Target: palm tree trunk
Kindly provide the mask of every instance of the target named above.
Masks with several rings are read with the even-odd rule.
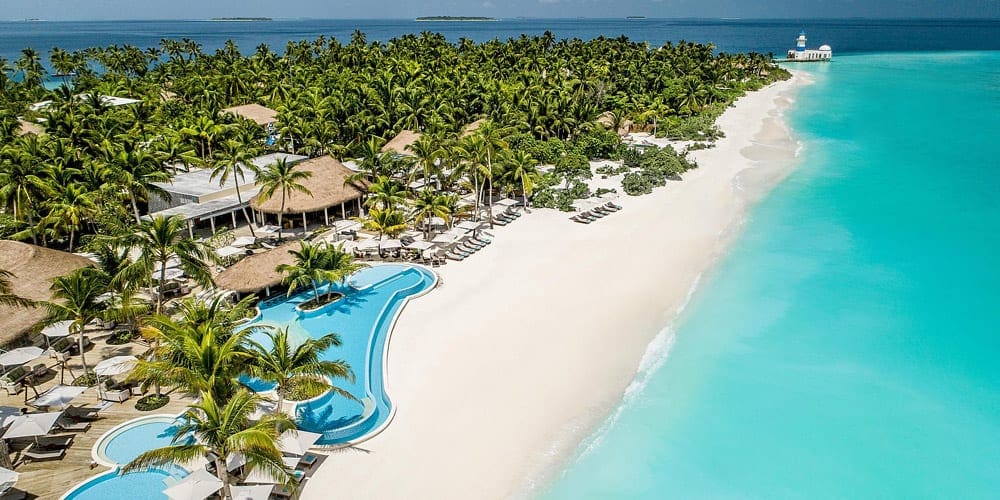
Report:
[[[493,214],[492,210],[493,198],[493,176],[491,159],[491,155],[488,149],[487,152],[487,162],[488,174],[490,182],[489,199],[489,206],[488,211],[490,220],[489,222],[491,230],[494,228]]]
[[[285,207],[286,197],[286,192],[284,188],[282,191],[282,199],[280,211],[278,215],[279,228],[278,235],[278,241],[281,242],[282,238],[282,215],[284,211]]]
[[[222,499],[228,499],[232,498],[228,471],[226,461],[227,457],[219,457],[214,460],[218,479],[223,482],[223,492]]]
[[[236,191],[238,202],[245,219],[249,226],[252,235],[255,239],[256,236],[252,221],[251,220],[246,209],[242,203],[241,193],[239,187],[239,181],[234,172],[234,182],[236,187]]]
[[[78,335],[78,347],[80,352],[81,362],[83,366],[83,372],[85,375],[88,371],[87,363],[85,358],[84,345],[84,335],[83,328],[81,325]]]
[[[129,195],[131,204],[135,218],[137,224],[141,223],[140,216],[135,197],[131,188],[127,191],[129,191]]]
[[[75,229],[71,229],[70,231],[69,240],[69,249],[68,247],[69,252],[73,252],[73,248],[75,233]]]

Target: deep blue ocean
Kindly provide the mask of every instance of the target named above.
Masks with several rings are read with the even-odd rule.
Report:
[[[0,22],[0,56],[14,61],[23,47],[32,47],[46,54],[54,46],[73,51],[95,46],[131,44],[143,48],[156,46],[162,38],[189,38],[203,44],[204,50],[215,50],[231,38],[247,54],[263,42],[279,53],[289,40],[312,40],[321,35],[347,41],[356,29],[366,33],[369,41],[385,41],[404,34],[425,31],[440,32],[453,42],[463,37],[479,42],[497,38],[517,37],[521,34],[538,35],[548,30],[559,38],[589,39],[602,35],[610,37],[624,36],[653,44],[682,40],[713,43],[724,52],[756,52],[782,54],[792,46],[800,30],[807,30],[811,47],[829,43],[838,54],[866,52],[941,50],[1000,50],[1000,20],[750,20],[592,19],[511,19],[492,22],[416,22],[412,20],[277,20],[265,22],[157,21],[19,22]]]
[[[803,146],[797,170],[753,209],[734,248],[707,277],[672,331],[673,345],[641,374],[619,409],[582,447],[564,472],[538,494],[548,500],[591,498],[1000,498],[1000,130],[1000,21],[737,21],[647,20],[517,20],[488,23],[417,23],[409,21],[279,21],[264,23],[160,22],[0,23],[0,56],[14,59],[21,47],[77,49],[110,43],[152,46],[164,37],[196,39],[210,51],[232,37],[246,53],[262,42],[279,51],[288,39],[311,39],[320,34],[346,39],[357,28],[376,41],[427,29],[478,41],[551,31],[558,37],[626,36],[655,44],[679,39],[715,43],[721,51],[784,52],[804,28],[813,47],[826,42],[834,47],[834,62],[800,67],[813,73],[817,83],[803,90],[787,116]]]

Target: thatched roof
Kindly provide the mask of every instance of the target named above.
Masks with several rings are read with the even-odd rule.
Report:
[[[384,145],[381,149],[382,153],[392,152],[403,155],[412,155],[412,151],[409,150],[409,146],[416,142],[422,134],[418,132],[407,130],[403,130],[391,140]]]
[[[247,104],[223,109],[222,112],[230,113],[250,120],[262,126],[277,122],[277,112],[271,109],[258,104]]]
[[[242,260],[215,276],[215,282],[218,287],[244,294],[254,292],[281,284],[282,275],[274,269],[279,265],[293,263],[294,258],[288,251],[299,247],[298,242],[290,242],[274,249],[261,253],[256,253]]]
[[[364,187],[363,183],[345,183],[346,179],[355,173],[331,156],[323,156],[297,163],[294,168],[303,171],[312,172],[311,176],[300,182],[312,195],[297,192],[292,192],[285,201],[284,214],[306,213],[320,211],[362,197]],[[259,194],[251,199],[250,204],[254,209],[270,214],[278,214],[281,210],[281,192],[276,192],[271,198],[262,201]]]
[[[482,124],[487,121],[484,119],[478,119],[464,126],[460,134],[460,137],[466,137],[476,132]]]
[[[67,274],[73,270],[94,264],[89,259],[69,253],[8,240],[0,240],[0,268],[15,274],[11,280],[13,294],[37,301],[51,301],[50,289],[53,278]],[[0,343],[6,343],[16,338],[45,317],[46,313],[45,308],[14,308],[0,305]]]
[[[613,129],[616,117],[612,111],[606,111],[598,116],[595,121],[606,129]],[[626,136],[630,131],[631,121],[627,119],[621,121],[620,125],[617,131],[619,136]]]
[[[23,120],[18,120],[19,126],[17,133],[18,136],[23,136],[28,134],[41,135],[45,134],[44,128],[40,124]]]

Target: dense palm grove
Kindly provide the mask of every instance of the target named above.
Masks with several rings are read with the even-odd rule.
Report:
[[[484,117],[497,124],[502,136],[492,144],[501,150],[516,150],[503,161],[492,159],[507,175],[486,174],[483,183],[466,171],[463,178],[480,190],[524,192],[526,177],[509,172],[534,161],[553,164],[566,150],[548,139],[580,140],[594,134],[598,143],[617,140],[600,134],[595,119],[605,112],[613,128],[627,120],[640,127],[656,124],[659,133],[681,136],[710,133],[715,116],[736,97],[787,74],[761,54],[714,54],[712,47],[682,42],[655,49],[626,39],[556,40],[550,34],[477,44],[465,39],[453,45],[437,34],[409,35],[383,43],[370,43],[357,32],[347,44],[325,38],[288,44],[282,56],[263,45],[244,56],[232,42],[207,55],[196,42],[163,40],[160,46],[144,50],[129,46],[90,49],[71,53],[55,47],[47,59],[57,75],[47,75],[40,52],[27,48],[15,62],[0,60],[0,197],[5,208],[0,235],[65,248],[75,248],[83,234],[124,234],[136,223],[155,183],[169,179],[175,165],[223,166],[269,147],[262,142],[265,132],[253,123],[218,113],[231,104],[259,103],[279,111],[278,148],[313,156],[362,157],[373,163],[391,163],[377,155],[379,145],[402,129],[418,130],[434,140],[425,141],[423,157],[436,156],[457,165],[468,163],[455,139],[463,125]],[[41,122],[46,134],[19,136],[18,117]],[[99,95],[139,98],[142,104],[110,108]],[[64,84],[49,92],[41,84],[50,77]],[[394,169],[370,165],[370,174],[394,174]],[[31,103],[51,99],[52,106],[32,111]],[[408,167],[426,173],[427,164]]]
[[[42,326],[66,320],[79,344],[84,373],[75,383],[94,384],[84,354],[84,328],[96,321],[114,322],[126,338],[141,332],[150,348],[129,377],[153,392],[141,401],[151,409],[167,402],[160,386],[198,396],[186,413],[183,429],[199,439],[147,452],[125,467],[130,470],[207,457],[227,486],[236,480],[228,474],[225,459],[239,453],[255,468],[283,483],[293,483],[275,441],[296,423],[280,410],[282,400],[329,390],[353,398],[327,380],[353,378],[350,365],[319,356],[341,342],[335,334],[293,345],[283,329],[267,329],[268,346],[251,340],[258,328],[241,328],[255,298],[233,303],[186,298],[167,306],[155,285],[164,282],[167,263],[173,259],[195,283],[211,289],[215,242],[190,239],[182,218],[143,217],[151,194],[163,194],[157,185],[190,166],[210,167],[220,182],[251,166],[249,158],[275,150],[357,159],[360,170],[352,179],[366,187],[364,227],[379,235],[395,235],[410,227],[428,231],[434,217],[449,221],[492,205],[494,196],[519,195],[537,205],[567,208],[573,199],[589,196],[590,158],[621,158],[622,167],[602,166],[597,175],[624,174],[623,189],[627,194],[643,194],[694,165],[669,148],[641,153],[623,147],[617,131],[623,124],[673,137],[709,140],[717,136],[713,121],[737,96],[788,75],[764,55],[715,54],[710,46],[682,43],[654,49],[625,39],[555,40],[550,34],[477,44],[465,39],[454,45],[435,34],[408,35],[385,43],[369,43],[357,32],[346,46],[335,40],[289,43],[281,56],[264,45],[245,56],[231,43],[209,55],[191,40],[164,40],[156,48],[112,47],[69,53],[55,47],[47,58],[56,75],[47,75],[41,53],[26,48],[17,61],[0,63],[0,236],[73,251],[82,247],[96,255],[97,264],[54,279],[51,302],[37,304],[12,294],[13,275],[0,269],[0,305],[47,308]],[[329,287],[322,296],[318,283],[340,283],[363,266],[338,247],[302,242],[293,263],[278,267],[290,292],[310,288],[317,305],[335,298]],[[285,200],[294,192],[309,194],[301,182],[309,176],[283,160],[256,172],[262,196]],[[224,107],[259,103],[279,111],[275,131],[221,112]],[[252,416],[262,400],[236,382],[245,374],[275,383],[279,402],[266,416]],[[403,129],[422,133],[405,157],[381,151],[383,144]],[[132,97],[141,103],[111,107],[101,96]],[[414,192],[406,183],[423,179],[425,187]],[[63,81],[54,91],[42,85],[52,78]],[[472,208],[461,201],[470,192],[476,198]],[[553,164],[552,172],[540,174],[538,164]],[[478,129],[462,132],[466,125],[477,121]],[[25,123],[42,129],[25,134]]]

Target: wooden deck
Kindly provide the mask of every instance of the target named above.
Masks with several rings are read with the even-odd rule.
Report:
[[[62,459],[36,462],[24,462],[16,445],[11,446],[11,460],[20,476],[15,488],[26,493],[27,498],[57,499],[75,485],[109,468],[98,466],[91,468],[91,450],[100,436],[115,426],[138,416],[153,414],[179,414],[191,401],[174,393],[169,404],[153,412],[141,412],[135,409],[135,403],[139,398],[134,396],[124,403],[112,403],[107,408],[100,411],[100,419],[92,422],[89,431],[72,433],[75,437],[72,445]],[[145,351],[146,346],[134,343],[111,347],[102,341],[96,341],[85,353],[89,367],[104,359],[119,355],[137,355]],[[39,393],[60,382],[59,368],[54,359],[44,356],[29,364],[44,363],[50,367],[49,374],[36,384]],[[25,407],[25,391],[12,397],[0,391],[0,405],[21,408]],[[95,406],[99,404],[96,389],[90,388],[73,401],[73,405]],[[69,367],[78,376],[83,372],[79,355],[70,360]],[[65,373],[65,383],[70,384],[73,378],[67,369]],[[34,391],[28,387],[27,394],[29,401],[35,397]],[[28,406],[32,412],[39,411]]]

